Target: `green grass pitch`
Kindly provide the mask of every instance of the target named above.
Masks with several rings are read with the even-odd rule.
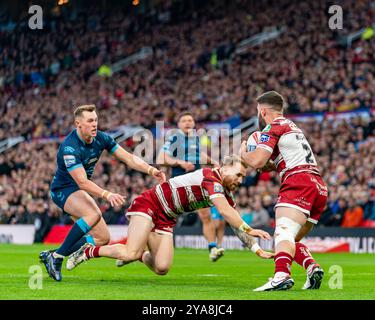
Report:
[[[42,245],[23,246],[2,244],[0,248],[0,299],[61,299],[66,300],[91,299],[156,300],[219,300],[223,299],[232,300],[247,300],[278,299],[296,300],[315,299],[338,299],[375,300],[375,255],[367,254],[318,254],[314,255],[325,271],[325,278],[320,290],[308,291],[300,290],[305,280],[305,274],[301,267],[294,265],[292,269],[295,286],[287,292],[252,292],[252,289],[264,284],[273,273],[273,263],[269,260],[261,260],[249,251],[227,250],[223,258],[215,263],[209,262],[207,250],[180,249],[175,250],[174,263],[169,273],[165,276],[156,276],[142,264],[138,262],[119,268],[114,267],[115,260],[103,258],[90,261],[69,272],[63,267],[63,282],[57,283],[48,277],[43,266],[38,263],[38,253],[47,247]],[[42,289],[32,290],[29,286],[30,277],[29,268],[35,264],[43,267],[43,274]],[[342,268],[342,289],[330,289],[329,283],[337,284],[339,277],[336,268],[331,266],[338,266]]]

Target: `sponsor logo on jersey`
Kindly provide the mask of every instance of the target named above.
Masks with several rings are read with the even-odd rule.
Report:
[[[262,132],[266,132],[270,131],[271,127],[271,126],[269,123],[263,130]]]
[[[247,147],[247,151],[250,152],[255,150],[257,146],[255,145],[248,145]]]
[[[214,183],[214,192],[217,193],[223,193],[224,191],[223,187],[222,185],[218,183]]]
[[[260,137],[260,141],[261,143],[268,142],[270,140],[270,136],[267,134],[262,133]]]
[[[307,199],[303,197],[299,197],[301,198],[297,198],[296,201],[300,203],[301,205],[306,206],[311,206],[311,203],[307,201]]]
[[[97,161],[99,159],[96,157],[91,159],[90,159],[87,164],[90,165],[92,163]]]
[[[74,148],[70,146],[66,146],[64,149],[65,152],[73,152],[76,150]]]
[[[65,167],[70,167],[74,165],[76,163],[76,159],[75,156],[71,155],[64,155],[63,157],[65,165],[67,166]]]

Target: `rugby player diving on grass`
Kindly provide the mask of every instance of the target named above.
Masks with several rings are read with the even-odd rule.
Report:
[[[191,212],[201,208],[215,206],[224,218],[228,222],[245,245],[260,257],[268,259],[274,257],[273,253],[262,250],[257,243],[254,237],[270,240],[270,235],[262,230],[253,229],[242,220],[239,213],[234,209],[235,204],[232,192],[238,188],[246,174],[246,166],[239,156],[234,155],[225,158],[223,166],[214,169],[210,168],[205,168],[173,178],[146,191],[135,199],[126,214],[130,218],[126,245],[120,244],[97,246],[87,243],[79,250],[70,256],[66,265],[69,271],[81,263],[89,259],[99,257],[107,257],[117,259],[117,265],[121,266],[137,260],[141,261],[155,273],[159,275],[165,275],[170,269],[173,258],[173,228],[176,224],[178,216],[186,212]],[[148,250],[144,250],[147,244]]]

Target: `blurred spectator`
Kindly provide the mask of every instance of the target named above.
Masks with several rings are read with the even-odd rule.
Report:
[[[263,206],[266,210],[268,214],[268,216],[272,219],[276,218],[275,217],[274,207],[274,203],[273,203],[271,195],[268,195],[268,194],[263,197]]]
[[[363,221],[363,209],[358,205],[357,205],[355,200],[354,199],[350,199],[348,203],[348,207],[344,214],[344,218],[342,223],[342,227],[359,227]]]
[[[261,201],[258,198],[253,205],[253,209],[250,214],[252,217],[252,221],[251,226],[254,228],[261,228],[267,226],[269,226],[270,222],[270,218],[267,211],[262,205]]]
[[[52,206],[49,208],[46,207],[43,202],[38,201],[35,207],[32,208],[32,212],[35,228],[35,237],[34,242],[43,242],[44,237],[46,236],[51,229],[53,225],[58,224],[61,220],[60,210],[56,206]]]
[[[322,215],[320,221],[318,222],[325,226],[339,227],[342,223],[344,215],[347,209],[347,204],[345,200],[346,199],[340,198],[337,203],[337,207],[336,205],[335,208],[330,210],[328,206],[326,208]]]
[[[253,219],[252,210],[247,197],[245,196],[241,196],[237,199],[238,201],[236,207],[242,218],[247,224],[252,225]]]
[[[106,223],[109,224],[121,224],[121,219],[125,212],[124,208],[122,207],[110,207],[104,212],[103,217]]]

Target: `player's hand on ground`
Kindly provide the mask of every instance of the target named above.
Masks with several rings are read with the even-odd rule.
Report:
[[[186,172],[193,171],[195,168],[194,164],[190,162],[184,162],[180,164],[182,165],[180,166],[184,169],[185,169]]]
[[[153,173],[153,177],[154,177],[160,182],[158,183],[162,183],[166,181],[166,177],[164,172],[160,170],[156,169]]]
[[[110,203],[112,207],[117,206],[121,206],[125,204],[125,201],[126,197],[122,195],[114,193],[113,193],[109,195],[107,199],[109,203]]]
[[[256,253],[260,258],[266,259],[270,259],[274,257],[275,255],[275,253],[271,252],[264,251],[263,249],[259,249]]]
[[[258,229],[253,229],[247,233],[250,235],[256,237],[260,237],[261,239],[270,240],[271,238],[271,237],[268,232]]]

